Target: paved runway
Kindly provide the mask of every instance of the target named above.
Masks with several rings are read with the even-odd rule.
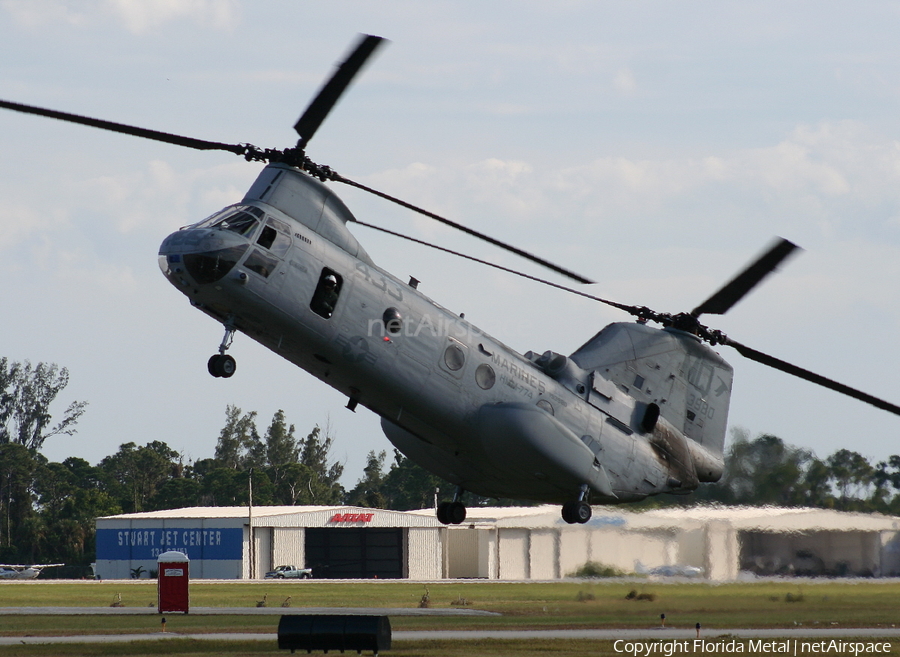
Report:
[[[696,638],[696,628],[650,627],[641,629],[591,629],[557,630],[394,631],[392,635],[394,641],[435,640],[518,639],[573,639],[642,641],[651,640],[692,640]],[[415,616],[500,616],[494,612],[462,608],[438,609],[421,609],[417,608],[253,607],[228,608],[192,607],[190,615],[301,615],[305,614]],[[855,628],[799,626],[785,629],[702,629],[700,637],[709,641],[723,636],[748,639],[808,639],[825,640],[857,637],[871,640],[880,639],[900,639],[900,628]],[[214,634],[165,632],[117,635],[86,635],[47,637],[32,636],[0,637],[0,645],[119,642],[184,638],[204,640],[232,640],[277,641],[275,631],[268,633],[218,633]],[[0,608],[0,615],[159,615],[155,606],[149,607],[38,607]],[[174,621],[181,615],[177,613],[170,616]]]

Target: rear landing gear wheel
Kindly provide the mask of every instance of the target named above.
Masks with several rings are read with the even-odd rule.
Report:
[[[450,502],[445,501],[439,504],[437,511],[437,517],[440,522],[445,525],[452,524],[458,525],[465,521],[466,517],[466,508],[464,504],[458,501]]]
[[[585,524],[592,518],[592,510],[590,505],[585,501],[574,501],[565,503],[562,508],[562,517],[564,521],[570,524]]]
[[[215,354],[208,360],[208,370],[211,375],[215,377],[229,378],[236,372],[236,362],[234,358],[229,355],[223,354]]]
[[[439,522],[445,525],[450,524],[449,517],[448,519],[450,502],[441,502],[438,506],[436,510],[436,515]]]

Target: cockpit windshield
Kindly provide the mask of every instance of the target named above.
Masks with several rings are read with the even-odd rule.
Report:
[[[264,215],[263,211],[256,207],[250,206],[233,206],[212,215],[193,227],[198,228],[217,228],[234,232],[246,237],[251,237],[259,223],[259,219]]]
[[[249,237],[259,223],[257,219],[249,213],[241,211],[235,214],[224,217],[212,226],[232,231],[241,235]]]

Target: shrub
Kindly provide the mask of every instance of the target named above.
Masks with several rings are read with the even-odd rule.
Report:
[[[598,562],[589,561],[573,572],[568,575],[569,577],[584,578],[596,578],[623,577],[626,573],[620,569],[602,564]]]

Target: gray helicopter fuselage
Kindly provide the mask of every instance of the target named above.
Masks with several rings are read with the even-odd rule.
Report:
[[[612,324],[570,357],[555,353],[521,355],[373,263],[345,225],[354,217],[326,186],[287,165],[267,165],[242,202],[167,237],[160,247],[160,265],[168,280],[198,308],[225,325],[247,335],[349,397],[351,409],[360,404],[380,415],[385,435],[412,460],[445,479],[480,495],[560,502],[575,499],[583,485],[589,487],[592,502],[625,502],[664,492],[682,493],[721,476],[725,418],[731,385],[731,367],[693,336],[679,331],[654,329],[638,324]]]

